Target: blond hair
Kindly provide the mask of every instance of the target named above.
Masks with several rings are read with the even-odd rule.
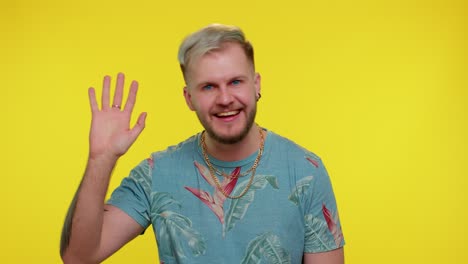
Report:
[[[204,55],[212,51],[221,49],[223,43],[229,42],[238,43],[243,49],[248,59],[252,64],[253,68],[255,68],[254,63],[254,57],[253,48],[249,41],[247,41],[243,32],[239,27],[229,25],[217,24],[211,24],[191,34],[184,39],[179,48],[178,59],[185,80],[186,78],[186,73],[191,61]]]

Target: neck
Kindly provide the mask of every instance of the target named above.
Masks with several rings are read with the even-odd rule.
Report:
[[[248,157],[260,149],[261,139],[258,125],[254,124],[247,135],[240,141],[236,143],[232,144],[224,144],[217,141],[213,139],[206,133],[204,133],[207,150],[209,154],[217,159],[224,161],[235,161],[244,159]],[[265,131],[262,130],[261,133],[263,133],[263,138],[265,138]]]

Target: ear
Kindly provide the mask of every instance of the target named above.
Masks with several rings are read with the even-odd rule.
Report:
[[[255,77],[254,81],[255,91],[256,97],[259,93],[260,95],[261,89],[261,77],[259,73],[256,73],[254,79]]]
[[[185,86],[183,90],[184,96],[186,103],[190,110],[194,111],[194,108],[191,100],[191,96],[190,91],[189,91],[187,86]]]

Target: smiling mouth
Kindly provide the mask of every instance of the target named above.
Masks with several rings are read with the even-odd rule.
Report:
[[[238,110],[233,110],[235,111],[224,112],[216,114],[215,115],[215,116],[220,117],[222,118],[229,117],[237,115],[240,111]]]

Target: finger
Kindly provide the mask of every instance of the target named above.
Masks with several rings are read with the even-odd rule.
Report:
[[[110,85],[111,77],[109,76],[105,76],[103,81],[102,100],[102,104],[101,108],[104,110],[109,108],[110,96]]]
[[[145,127],[146,118],[147,114],[148,113],[144,112],[139,115],[137,122],[133,128],[131,129],[130,134],[132,141],[135,141],[137,137],[138,137]]]
[[[125,111],[129,113],[131,113],[132,112],[136,101],[136,97],[138,89],[138,82],[136,81],[132,81],[132,83],[130,87],[129,93],[124,110]]]
[[[115,106],[119,106],[119,110],[122,103],[123,92],[124,86],[124,81],[125,77],[123,73],[119,73],[117,76],[116,87],[114,95],[113,104],[111,105]]]
[[[94,112],[99,110],[99,107],[96,100],[95,91],[93,87],[90,87],[88,90],[89,101],[90,103],[91,111]]]

